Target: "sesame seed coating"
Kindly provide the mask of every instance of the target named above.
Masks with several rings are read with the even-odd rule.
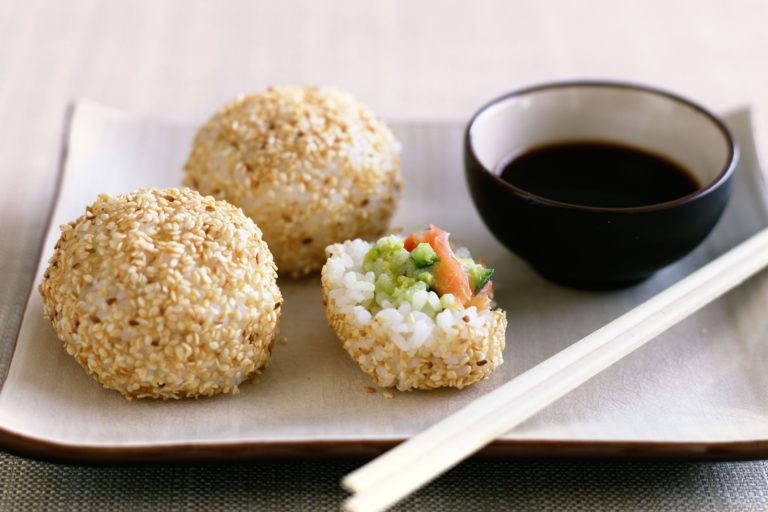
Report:
[[[282,305],[273,259],[257,225],[237,207],[187,189],[143,189],[115,197],[102,193],[78,219],[61,226],[61,233],[39,289],[43,300],[44,312],[70,355],[107,388],[117,390],[127,398],[174,398],[208,396],[220,393],[237,393],[239,384],[269,363]]]
[[[348,94],[331,87],[271,87],[264,92],[240,97],[217,113],[197,132],[185,169],[184,185],[236,204],[261,227],[273,253],[280,272],[297,277],[319,270],[325,260],[324,248],[331,243],[354,238],[374,239],[383,234],[395,209],[401,187],[399,154],[400,148],[391,131],[365,107]]]

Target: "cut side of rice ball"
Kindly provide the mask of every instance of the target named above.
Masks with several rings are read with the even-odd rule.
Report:
[[[506,313],[493,307],[492,270],[475,261],[466,249],[452,250],[447,233],[431,225],[428,230],[405,237],[390,235],[372,243],[358,239],[332,245],[327,248],[328,258],[322,272],[323,298],[329,323],[341,340],[345,350],[380,387],[395,387],[401,391],[445,387],[461,388],[487,378],[502,362],[505,343]]]

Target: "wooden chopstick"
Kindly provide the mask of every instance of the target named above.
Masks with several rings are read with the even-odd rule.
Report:
[[[383,510],[430,481],[462,460],[644,344],[648,341],[744,281],[768,265],[768,232],[767,228],[637,307],[512,380],[471,403],[447,418],[345,477],[342,484],[355,495],[345,502],[345,510],[357,512]]]

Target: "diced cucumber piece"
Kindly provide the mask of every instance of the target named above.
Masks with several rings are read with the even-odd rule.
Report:
[[[494,272],[494,270],[489,268],[485,268],[479,265],[477,265],[468,270],[468,275],[473,292],[476,294],[487,284]]]
[[[428,287],[432,287],[434,283],[434,275],[428,271],[422,271],[416,275],[416,279],[425,283]]]
[[[411,251],[410,255],[417,268],[422,268],[427,267],[439,261],[439,259],[436,253],[428,243],[420,243]]]

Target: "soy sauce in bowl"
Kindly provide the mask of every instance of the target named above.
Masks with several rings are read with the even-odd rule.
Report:
[[[629,146],[599,141],[569,141],[537,146],[502,160],[496,172],[503,180],[524,191],[550,200],[575,205],[603,208],[631,208],[668,202],[688,195],[698,190],[700,186],[690,172],[678,164],[662,156]]]
[[[543,276],[558,283],[580,288],[609,289],[634,285],[690,252],[706,238],[726,208],[738,159],[738,149],[727,127],[712,113],[683,97],[650,87],[619,82],[581,81],[537,85],[506,94],[482,106],[468,123],[464,139],[464,164],[469,192],[486,227],[503,244]]]

